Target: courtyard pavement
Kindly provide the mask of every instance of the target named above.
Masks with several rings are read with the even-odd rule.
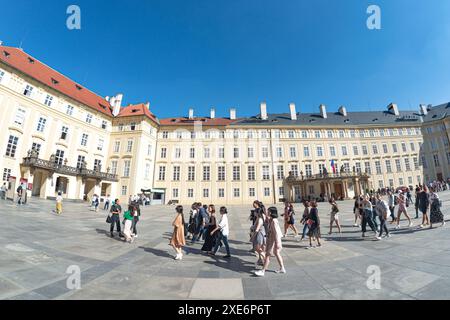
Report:
[[[64,202],[64,215],[56,216],[52,211],[55,204],[51,201],[31,199],[28,205],[22,207],[0,200],[0,217],[3,225],[0,234],[0,299],[210,299],[450,299],[450,225],[432,230],[406,227],[406,221],[402,221],[402,229],[392,231],[393,237],[377,242],[372,237],[362,239],[359,228],[353,227],[352,201],[340,202],[340,216],[344,226],[342,235],[328,236],[329,204],[319,205],[324,240],[323,247],[306,250],[308,243],[288,237],[284,240],[282,253],[288,274],[281,275],[268,271],[263,279],[253,276],[256,258],[250,251],[248,236],[250,206],[229,206],[231,260],[222,259],[224,252],[213,258],[200,253],[201,244],[186,246],[183,261],[174,261],[174,251],[168,245],[172,230],[171,223],[174,217],[174,206],[156,206],[143,209],[141,221],[138,225],[139,238],[132,244],[108,237],[109,225],[105,223],[107,213],[102,210],[97,213],[90,211],[86,204]],[[77,265],[81,271],[81,290],[68,289],[67,283],[69,266]],[[381,272],[381,285],[379,289],[368,289],[368,266],[377,266]],[[446,218],[449,219],[450,192],[440,193]],[[269,268],[272,272],[278,268],[275,258]],[[296,205],[298,220],[302,212],[300,205]],[[419,220],[414,220],[415,227],[420,224]],[[412,217],[414,209],[409,207]]]

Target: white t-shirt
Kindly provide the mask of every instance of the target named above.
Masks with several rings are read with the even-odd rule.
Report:
[[[63,199],[62,196],[58,195],[56,198],[56,202],[59,203],[61,203]]]
[[[223,214],[225,215],[222,215],[221,222],[220,220],[219,226],[224,236],[228,236],[229,235],[229,231],[228,220],[227,214]]]

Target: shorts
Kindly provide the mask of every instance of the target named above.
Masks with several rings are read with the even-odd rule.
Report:
[[[339,214],[337,213],[331,213],[330,222],[340,221],[339,220]]]

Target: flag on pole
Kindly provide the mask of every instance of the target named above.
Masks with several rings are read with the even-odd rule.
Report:
[[[336,172],[336,165],[334,161],[335,160],[331,160],[331,168],[334,175]]]

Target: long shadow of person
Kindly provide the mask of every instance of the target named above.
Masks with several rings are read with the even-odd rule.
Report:
[[[152,254],[160,257],[169,258],[173,259],[173,255],[170,255],[167,251],[153,248],[140,246],[139,248],[145,250],[143,251],[148,252]]]

